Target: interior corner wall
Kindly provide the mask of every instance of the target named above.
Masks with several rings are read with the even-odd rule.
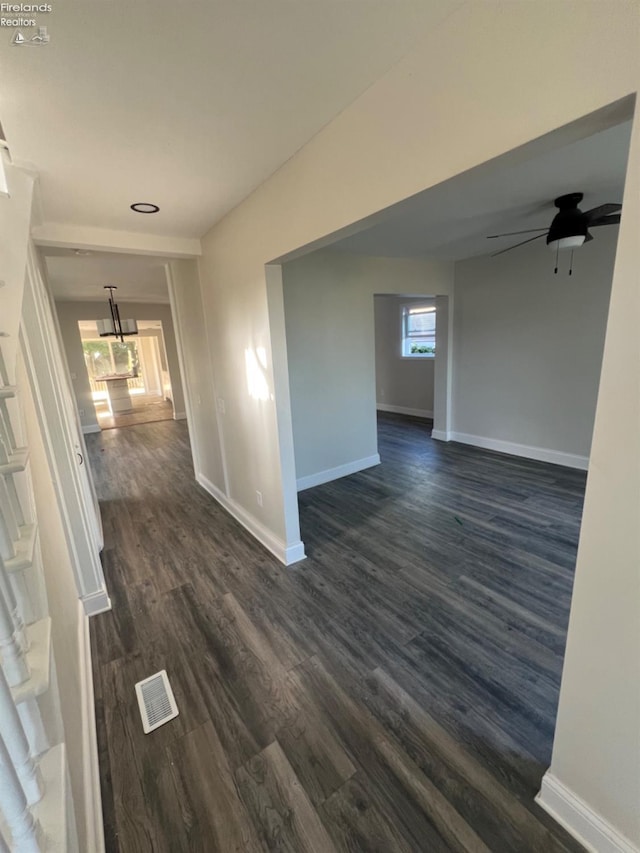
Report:
[[[617,240],[617,227],[594,229],[594,240],[575,252],[572,276],[568,276],[569,254],[560,253],[558,275],[554,274],[555,256],[540,242],[499,256],[472,259],[455,264],[453,407],[453,438],[486,446],[488,441],[503,442],[505,451],[529,455],[586,468],[590,451]]]
[[[179,260],[170,262],[171,295],[185,383],[188,424],[196,478],[203,477],[226,495],[226,486],[223,463],[210,358],[205,325],[197,264],[196,260]]]
[[[374,294],[388,292],[431,295],[448,293],[453,283],[453,265],[448,262],[368,257],[324,249],[283,265],[284,302],[296,473],[299,487],[327,481],[373,464],[377,461]]]
[[[640,117],[636,108],[614,272],[588,480],[584,507],[551,767],[543,780],[540,802],[567,825],[580,827],[595,851],[640,851],[640,688],[639,669],[640,647],[640,405],[640,337],[637,330],[640,317],[640,264],[638,254],[638,224],[640,220]],[[585,821],[593,813],[601,822]]]
[[[402,309],[404,305],[414,305],[435,304],[435,300],[423,299],[414,299],[385,295],[376,295],[374,300],[375,318],[375,350],[376,402],[379,410],[392,411],[433,419],[434,403],[434,358],[407,358],[402,356]]]
[[[94,321],[104,313],[106,302],[86,301],[56,301],[55,306],[69,371],[76,377],[71,382],[80,416],[80,421],[83,428],[95,428],[98,424],[83,354],[81,337],[78,325],[79,321]],[[182,387],[171,308],[168,304],[120,302],[121,313],[134,320],[161,320],[172,389],[174,413],[178,416],[183,416],[185,411],[184,395]]]

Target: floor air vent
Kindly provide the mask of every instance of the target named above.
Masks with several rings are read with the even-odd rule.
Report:
[[[179,712],[176,703],[166,672],[163,670],[135,684],[135,688],[145,734],[149,733],[177,716]]]

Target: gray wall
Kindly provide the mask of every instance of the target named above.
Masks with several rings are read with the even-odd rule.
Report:
[[[541,246],[523,247],[495,258],[484,257],[455,264],[453,403],[454,435],[487,438],[584,457],[589,455],[595,413],[618,229],[614,227],[594,230],[594,240],[575,253],[573,276],[568,275],[569,255],[561,254],[559,274],[554,275],[555,256]]]
[[[106,302],[84,302],[60,301],[55,304],[62,339],[70,373],[76,375],[72,384],[78,408],[85,413],[80,416],[81,426],[86,427],[95,427],[97,423],[88,376],[85,365],[80,332],[78,326],[78,321],[95,320],[107,316],[108,307]],[[178,416],[184,417],[185,407],[173,323],[170,306],[165,304],[127,303],[122,301],[119,305],[122,317],[140,320],[161,320],[173,396],[174,413]]]
[[[374,293],[449,294],[453,279],[453,265],[447,262],[364,257],[325,249],[283,266],[285,318],[297,480],[322,477],[322,472],[331,472],[326,479],[341,476],[341,467],[355,465],[362,460],[371,460],[377,453],[374,326]]]
[[[402,306],[412,303],[421,304],[431,303],[435,301],[423,298],[419,300],[387,295],[376,295],[374,299],[375,315],[375,347],[376,399],[378,409],[433,418],[434,400],[434,358],[402,358],[402,322],[401,318]]]

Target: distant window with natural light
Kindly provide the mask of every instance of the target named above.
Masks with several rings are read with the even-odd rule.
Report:
[[[436,350],[436,309],[434,305],[413,305],[402,307],[402,356],[412,358],[434,358]]]

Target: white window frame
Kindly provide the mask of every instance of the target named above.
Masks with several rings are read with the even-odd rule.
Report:
[[[418,340],[418,338],[411,338],[407,328],[409,316],[413,313],[421,312],[436,313],[436,307],[432,302],[422,304],[416,303],[405,304],[401,306],[401,357],[409,359],[434,359],[436,356],[436,352],[430,353],[412,353],[410,350],[412,343]],[[436,342],[436,333],[434,328],[432,343],[435,350]],[[431,336],[427,336],[430,343],[431,341]]]

